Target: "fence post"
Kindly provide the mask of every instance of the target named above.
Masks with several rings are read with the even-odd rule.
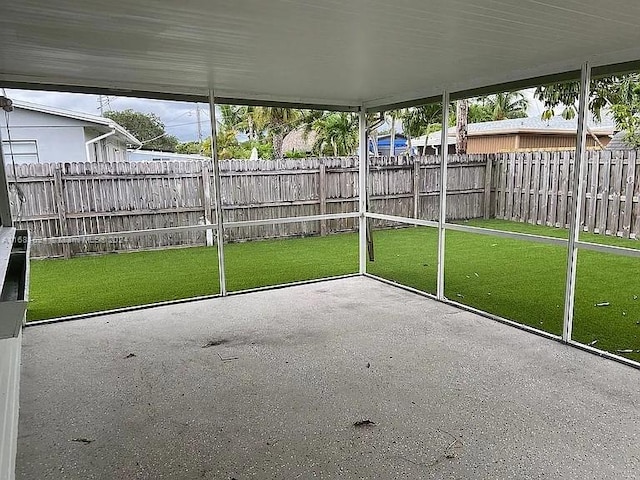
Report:
[[[604,174],[602,175],[603,181],[601,185],[601,203],[600,214],[597,223],[598,233],[605,235],[607,231],[607,227],[609,212],[609,203],[610,183],[611,175],[612,151],[603,151],[603,158],[604,162],[600,170],[604,170]]]
[[[421,160],[419,156],[414,156],[413,159],[413,218],[419,218],[420,194],[420,182]]]
[[[630,150],[628,156],[628,160],[626,181],[625,190],[625,206],[623,216],[623,238],[630,238],[631,230],[633,206],[633,196],[635,184],[636,164],[636,150]]]
[[[53,180],[54,184],[54,193],[56,208],[58,214],[59,230],[61,236],[68,236],[68,228],[66,215],[67,209],[64,190],[65,190],[62,175],[62,170],[61,165],[57,165],[54,170]],[[62,245],[64,258],[71,258],[71,253],[70,244],[65,241]]]
[[[202,171],[201,169],[203,192],[202,202],[204,213],[204,222],[206,226],[212,223],[211,193],[210,175],[207,161],[202,163]],[[213,246],[213,230],[206,230],[205,233],[207,246]]]
[[[487,155],[486,158],[485,174],[484,185],[484,218],[489,219],[491,215],[491,197],[492,175],[492,169],[493,159],[491,155]]]
[[[326,215],[326,167],[324,161],[320,160],[319,171],[318,198],[319,196],[319,211],[320,215]],[[327,222],[324,218],[320,222],[320,232],[321,236],[325,236],[327,233]]]

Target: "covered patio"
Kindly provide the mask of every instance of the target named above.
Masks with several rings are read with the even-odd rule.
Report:
[[[640,69],[639,3],[629,0],[618,1],[614,8],[599,1],[501,1],[301,2],[252,0],[217,2],[31,0],[4,5],[0,23],[0,86],[208,103],[212,122],[213,207],[207,223],[149,230],[144,234],[210,230],[217,249],[219,296],[41,323],[0,338],[0,478],[229,478],[556,478],[633,478],[640,463],[638,401],[637,362],[572,338],[578,250],[639,258],[638,250],[580,240],[590,79]],[[446,145],[450,102],[459,99],[565,81],[577,82],[578,133],[567,201],[572,212],[568,239],[479,228],[447,221],[448,152],[443,148],[438,169],[438,221],[373,213],[368,207],[368,133],[376,113],[432,103],[442,103],[442,145]],[[236,104],[355,112],[359,120],[358,202],[355,211],[226,223],[223,213],[216,142],[216,105]],[[550,333],[463,306],[445,295],[445,239],[448,230],[566,247],[562,334]],[[346,218],[359,221],[359,267],[356,276],[231,296],[226,289],[225,229]],[[431,228],[438,232],[436,290],[430,294],[374,278],[367,270],[367,228],[372,218]],[[28,268],[8,268],[16,243],[4,161],[0,160],[0,281],[28,294]],[[139,230],[55,237],[59,243],[140,235]]]
[[[640,420],[637,415],[639,392],[636,370],[371,279],[356,277],[29,328],[24,340],[17,471],[18,479],[77,478],[113,479],[202,478],[634,478],[640,462],[637,442]],[[353,425],[366,420],[374,424]]]

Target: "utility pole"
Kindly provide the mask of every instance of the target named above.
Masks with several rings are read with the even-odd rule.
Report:
[[[98,95],[98,110],[100,111],[100,115],[102,116],[104,115],[105,107],[106,105],[106,110],[109,111],[111,110],[111,106],[110,104],[111,98],[108,96]]]
[[[198,141],[201,145],[202,143],[202,128],[200,111],[199,106],[200,105],[196,104],[196,111],[197,127]]]
[[[200,109],[199,108],[199,104],[196,104],[196,110],[197,130],[198,140],[199,150],[199,154],[202,155],[203,151],[203,150],[202,127]],[[213,141],[212,144],[213,146]]]

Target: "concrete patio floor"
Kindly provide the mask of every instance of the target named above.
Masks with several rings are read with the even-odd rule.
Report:
[[[17,479],[157,479],[338,478],[595,478],[637,478],[640,461],[640,371],[366,278],[358,277],[28,328],[24,331]],[[376,425],[353,426],[368,419]]]

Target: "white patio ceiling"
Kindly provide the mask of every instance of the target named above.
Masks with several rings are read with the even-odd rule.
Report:
[[[3,3],[0,19],[0,83],[13,86],[84,87],[201,97],[206,97],[211,87],[219,98],[369,107],[440,95],[444,88],[454,92],[579,69],[584,60],[595,66],[640,60],[640,1],[622,0],[613,3],[593,0],[263,0],[109,0],[23,0]]]

